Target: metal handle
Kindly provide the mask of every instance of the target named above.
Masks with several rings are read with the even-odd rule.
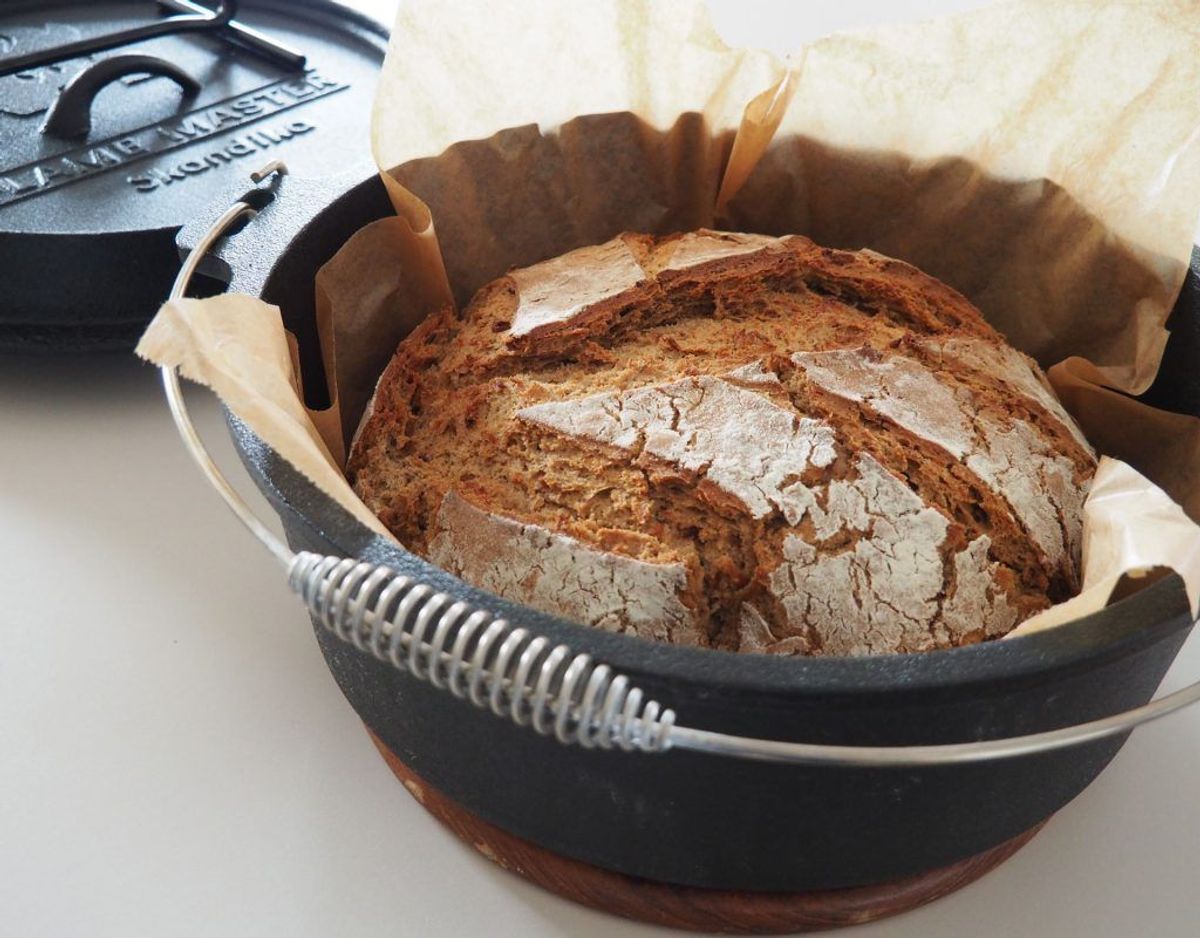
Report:
[[[180,87],[185,101],[197,95],[201,89],[200,83],[177,65],[159,57],[132,53],[106,58],[79,72],[64,86],[41,127],[41,133],[61,137],[86,136],[91,129],[91,108],[96,97],[103,88],[120,77],[133,74],[148,74],[168,77]]]
[[[262,523],[216,467],[191,423],[174,368],[162,367],[162,378],[173,418],[190,454],[239,520],[287,567],[289,584],[324,627],[341,640],[429,684],[565,744],[655,752],[676,748],[766,762],[884,768],[934,766],[990,761],[1054,751],[1118,736],[1200,701],[1200,681],[1147,704],[1110,717],[1031,735],[952,744],[884,747],[798,743],[737,736],[677,725],[674,712],[645,697],[626,677],[562,645],[551,648],[549,641],[382,565],[291,550]],[[240,218],[257,214],[249,201],[240,200],[224,212],[194,246],[173,286],[171,300],[184,296],[190,279],[205,252]],[[251,177],[256,182],[287,169],[276,160]]]
[[[41,49],[0,60],[0,76],[12,74],[110,49],[140,42],[163,35],[198,30],[218,29],[227,26],[237,13],[237,0],[219,0],[216,9],[201,8],[202,12],[170,17],[113,33],[88,37],[48,49]]]
[[[290,563],[295,555],[254,513],[235,491],[213,461],[191,421],[175,369],[163,366],[160,370],[168,405],[176,426],[190,455],[223,499],[247,528],[285,565]],[[222,237],[235,222],[242,218],[253,219],[258,210],[245,199],[236,201],[215,220],[185,259],[171,289],[169,299],[173,301],[185,296],[195,271],[212,245]],[[251,181],[257,185],[273,175],[287,175],[286,164],[278,160],[273,160],[251,175]]]
[[[263,56],[283,67],[295,70],[303,69],[306,63],[306,56],[301,52],[297,51],[257,30],[232,19],[220,28],[229,41],[247,50]],[[210,12],[207,8],[191,0],[157,0],[160,6],[168,10],[206,15]]]

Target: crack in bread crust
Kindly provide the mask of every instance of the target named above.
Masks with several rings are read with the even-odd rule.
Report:
[[[699,494],[711,486],[734,499],[732,517],[721,517],[721,524],[761,528],[769,515],[783,532],[782,563],[770,571],[759,585],[784,610],[774,634],[832,653],[857,654],[891,650],[919,651],[979,634],[994,635],[1016,618],[1005,598],[986,591],[999,565],[987,557],[990,539],[982,535],[963,553],[955,547],[964,537],[949,519],[912,491],[911,482],[892,473],[865,452],[853,459],[851,475],[830,468],[835,461],[852,462],[828,423],[795,413],[754,392],[741,390],[721,379],[704,377],[625,392],[540,405],[518,411],[517,418],[555,432],[626,452],[632,465],[683,470]],[[964,595],[973,594],[979,622],[965,622],[960,600],[951,616],[943,616],[942,601],[960,579]],[[728,597],[737,607],[719,610],[741,624],[761,592]],[[750,616],[754,636],[736,635],[737,648],[764,644],[756,619]],[[749,369],[762,388],[779,385],[763,379]],[[766,643],[762,650],[777,651],[778,640]]]
[[[940,378],[917,361],[900,355],[880,355],[869,348],[797,353],[791,359],[804,370],[808,379],[830,394],[852,400],[917,436],[935,443],[975,474],[981,486],[992,490],[1006,502],[1013,516],[1054,567],[1063,567],[1073,586],[1077,579],[1074,559],[1080,537],[1078,522],[1082,512],[1082,500],[1073,485],[1074,464],[1050,448],[1031,425],[1008,412],[992,413],[970,388]]]
[[[783,654],[847,654],[921,650],[992,638],[1077,588],[1079,509],[1096,457],[1026,358],[1009,348],[962,296],[910,266],[869,252],[829,251],[797,236],[778,238],[702,231],[663,239],[631,234],[501,278],[481,290],[460,318],[448,310],[430,317],[396,350],[355,442],[347,472],[357,492],[405,545],[474,583],[549,612],[662,640]],[[913,408],[909,391],[862,379],[882,362],[919,375],[936,406]],[[640,576],[654,602],[648,614],[628,587]]]

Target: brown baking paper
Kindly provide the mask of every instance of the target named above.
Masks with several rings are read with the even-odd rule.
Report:
[[[1102,385],[1137,393],[1154,380],[1166,336],[1163,326],[1185,274],[1200,197],[1200,67],[1196,2],[1020,2],[939,21],[820,40],[782,62],[763,52],[726,48],[699,3],[604,0],[587,4],[505,0],[485,4],[412,0],[399,14],[374,107],[373,148],[397,215],[369,225],[352,238],[318,276],[318,323],[333,409],[320,417],[321,433],[304,420],[277,310],[246,296],[167,304],[146,333],[138,352],[213,387],[232,410],[315,483],[378,532],[382,527],[346,485],[338,458],[396,341],[428,312],[447,303],[464,304],[478,287],[506,271],[629,231],[665,232],[715,226],[770,233],[799,232],[836,247],[869,247],[915,262],[967,294],[1019,346],[1049,365],[1077,355],[1051,371],[1064,400],[1102,451],[1133,464],[1104,460],[1085,510],[1085,574],[1082,595],[1024,624],[1023,632],[1103,607],[1117,582],[1169,565],[1184,576],[1194,608],[1200,593],[1200,530],[1170,499],[1200,515],[1195,456],[1200,447],[1200,421],[1154,410]],[[1137,428],[1112,419],[1128,403],[1139,409]]]
[[[137,346],[138,355],[155,363],[177,368],[184,377],[210,387],[232,411],[281,456],[372,530],[387,535],[386,529],[353,492],[303,404],[291,350],[278,308],[244,295],[230,294],[202,300],[186,298],[168,302],[161,308]]]

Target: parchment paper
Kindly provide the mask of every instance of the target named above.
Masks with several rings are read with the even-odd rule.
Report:
[[[1131,580],[1128,592],[1136,589],[1140,581],[1151,582],[1154,572],[1169,568],[1177,571],[1183,577],[1193,612],[1200,606],[1200,541],[1195,524],[1188,519],[1180,506],[1128,465],[1108,457],[1102,457],[1086,503],[1083,542],[1083,588],[1079,595],[1031,617],[1005,636],[1011,638],[1066,623],[1105,606],[1123,577]]]
[[[381,527],[344,482],[338,457],[399,337],[438,305],[465,303],[478,287],[504,272],[628,230],[662,232],[714,226],[772,233],[797,232],[834,246],[869,247],[913,261],[968,294],[1012,341],[1047,364],[1080,355],[1050,371],[1061,396],[1102,452],[1128,460],[1136,469],[1106,459],[1085,509],[1086,573],[1082,595],[1022,626],[1027,631],[1104,606],[1120,576],[1169,565],[1185,576],[1194,608],[1200,592],[1199,530],[1160,488],[1200,517],[1197,471],[1200,420],[1153,410],[1101,385],[1138,393],[1154,379],[1166,337],[1163,325],[1185,274],[1200,197],[1200,1],[1019,2],[931,23],[822,40],[796,52],[787,65],[761,52],[725,48],[699,3],[618,0],[566,5],[548,0],[496,0],[488,4],[411,0],[398,17],[376,99],[372,145],[397,214],[356,234],[318,276],[319,330],[335,408],[318,422],[326,440],[302,420],[294,382],[285,379],[278,311],[245,296],[168,304],[150,326],[138,352],[211,386],[266,441],[377,532]]]
[[[355,495],[301,401],[300,388],[279,309],[246,295],[228,294],[201,300],[188,298],[166,303],[158,312],[137,346],[138,355],[155,363],[173,365],[185,378],[209,386],[238,417],[284,458],[371,529],[386,534],[386,529]]]

